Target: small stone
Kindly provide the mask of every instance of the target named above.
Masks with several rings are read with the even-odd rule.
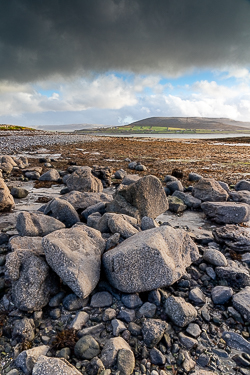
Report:
[[[203,259],[211,264],[215,266],[227,266],[227,262],[228,263],[224,255],[219,251],[215,249],[206,249],[203,255]]]
[[[183,345],[189,350],[191,349],[198,344],[197,340],[193,338],[187,336],[182,332],[180,332],[179,335],[179,339],[182,345]]]
[[[111,322],[111,323],[113,330],[113,336],[120,336],[118,335],[127,329],[124,323],[121,321],[117,319],[113,319]]]
[[[120,375],[128,375],[132,374],[135,366],[135,360],[134,355],[132,351],[127,349],[121,349],[118,351],[117,360],[117,367],[119,372],[120,370]]]
[[[74,294],[70,294],[63,299],[63,305],[66,310],[71,311],[78,310],[87,305],[88,301],[88,297],[84,299],[80,298],[79,298]]]
[[[103,317],[102,318],[104,322],[107,321],[111,320],[116,317],[116,310],[111,308],[109,308],[105,310],[103,314]]]
[[[61,312],[59,308],[56,308],[50,311],[50,317],[54,320],[59,319],[61,315]]]
[[[210,360],[210,357],[209,356],[205,354],[201,354],[198,359],[197,362],[200,366],[205,367],[209,364]]]
[[[212,289],[211,296],[214,303],[215,304],[223,304],[227,302],[232,297],[233,293],[233,289],[229,287],[221,286],[217,286]]]
[[[156,319],[147,319],[143,322],[142,329],[143,341],[147,347],[151,348],[155,346],[159,343],[162,338],[167,327],[167,323],[163,321]]]
[[[121,301],[127,308],[132,309],[139,307],[143,304],[143,303],[138,294],[123,294],[121,298]]]
[[[154,317],[156,310],[156,305],[153,304],[149,302],[145,302],[140,308],[138,312],[138,316],[140,317],[144,316],[146,318],[150,318]]]
[[[98,355],[100,352],[100,348],[98,343],[92,336],[88,335],[85,335],[87,336],[83,336],[80,340],[78,340],[74,348],[74,352],[77,358],[84,359],[91,359]]]
[[[128,326],[128,329],[130,333],[134,336],[137,336],[141,334],[141,327],[137,324],[133,322],[130,322]]]
[[[135,311],[131,309],[128,309],[125,308],[121,309],[118,315],[118,318],[128,323],[133,321],[135,318]]]
[[[150,357],[151,363],[156,365],[163,366],[165,364],[166,360],[165,356],[161,353],[161,351],[156,348],[152,348],[150,351]]]
[[[187,325],[197,318],[197,312],[195,308],[190,304],[186,302],[183,298],[171,296],[166,299],[165,306],[165,311],[166,313],[173,322],[178,326],[183,327]]]
[[[204,294],[200,289],[199,287],[196,287],[192,289],[189,294],[189,300],[193,301],[195,305],[201,305],[205,303],[206,302],[206,298]]]
[[[192,323],[190,323],[187,328],[186,331],[188,334],[195,338],[196,338],[201,335],[201,330],[198,324]]]
[[[112,295],[108,292],[104,291],[102,292],[100,292],[96,293],[92,296],[90,306],[95,307],[93,308],[100,307],[108,307],[112,305],[113,301]]]
[[[70,323],[69,328],[71,328],[78,331],[79,330],[80,330],[85,326],[89,319],[89,314],[83,311],[79,311],[76,315],[72,322]]]

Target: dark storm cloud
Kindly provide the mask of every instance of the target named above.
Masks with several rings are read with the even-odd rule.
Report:
[[[248,66],[250,62],[250,2],[245,0],[81,0],[0,0],[0,79],[23,81],[28,81],[47,78],[55,74],[66,76],[90,71],[99,72],[114,70],[148,73],[156,73],[175,74],[195,67],[212,68],[234,65]]]

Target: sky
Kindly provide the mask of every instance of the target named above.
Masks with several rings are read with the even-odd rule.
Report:
[[[34,0],[0,0],[0,123],[28,126],[76,124],[119,125],[127,124],[144,118],[158,116],[199,117],[225,117],[241,121],[250,121],[250,0]]]

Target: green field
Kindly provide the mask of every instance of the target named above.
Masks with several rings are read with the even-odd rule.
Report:
[[[194,129],[186,128],[186,129],[174,127],[147,126],[125,125],[125,126],[105,128],[101,128],[93,130],[81,130],[76,133],[96,133],[101,134],[99,133],[106,134],[144,134],[218,134],[227,134],[233,132],[229,130],[222,130],[200,129]],[[243,130],[234,130],[233,133],[250,133],[249,129]]]

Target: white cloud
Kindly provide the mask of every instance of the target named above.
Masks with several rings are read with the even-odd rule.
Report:
[[[235,85],[230,87],[214,81],[203,80],[187,85],[173,87],[168,83],[161,84],[161,76],[152,76],[118,77],[113,74],[109,74],[69,81],[64,80],[59,86],[58,81],[39,84],[34,86],[27,84],[21,85],[4,82],[0,85],[0,122],[11,122],[11,118],[20,119],[19,124],[25,116],[41,123],[53,123],[50,119],[52,115],[57,123],[78,123],[82,121],[92,123],[101,123],[113,125],[120,124],[126,124],[150,116],[192,116],[215,117],[229,117],[236,120],[250,121],[250,88],[246,81],[235,81]],[[166,88],[171,89],[171,95]]]

